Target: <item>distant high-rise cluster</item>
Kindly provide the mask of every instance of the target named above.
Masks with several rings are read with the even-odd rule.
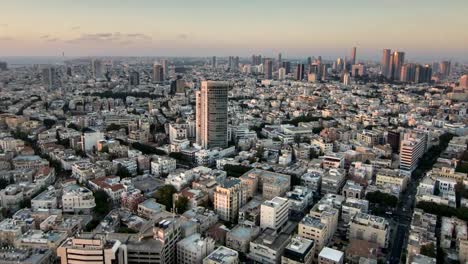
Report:
[[[410,63],[403,65],[403,66],[401,70],[400,81],[405,82],[420,83],[429,82],[431,81],[432,73],[432,69],[430,65],[422,65]]]
[[[196,92],[196,140],[198,144],[205,148],[211,148],[215,147],[226,148],[228,144],[228,139],[227,135],[228,127],[228,114],[227,110],[228,102],[228,95],[229,83],[217,81],[203,81],[201,84],[201,90]]]
[[[411,63],[405,63],[405,53],[403,52],[396,51],[392,53],[390,49],[384,49],[383,51],[381,63],[382,67],[382,75],[389,80],[399,81],[404,82],[419,83],[430,82],[432,77],[432,68],[430,64],[422,65]]]
[[[260,55],[252,55],[252,65],[260,65],[262,62],[262,56]]]

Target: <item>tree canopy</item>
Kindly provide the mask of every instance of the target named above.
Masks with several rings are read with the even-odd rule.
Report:
[[[177,192],[174,186],[170,185],[164,185],[155,192],[154,197],[158,203],[165,205],[168,210],[173,207],[173,194]]]

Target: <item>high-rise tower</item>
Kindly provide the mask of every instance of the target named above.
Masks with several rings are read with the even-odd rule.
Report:
[[[266,58],[265,57],[264,64],[264,78],[267,79],[272,79],[273,66],[273,62],[272,59]]]
[[[153,67],[153,82],[158,83],[160,83],[164,81],[164,69],[162,65],[158,64],[154,64]]]
[[[201,84],[201,90],[196,92],[196,140],[198,144],[205,148],[210,148],[217,147],[226,148],[228,145],[227,127],[228,119],[228,114],[227,110],[228,104],[228,93],[229,85],[227,82],[215,81],[203,81]]]
[[[358,48],[354,47],[353,46],[351,53],[351,62],[350,60],[351,65],[355,65],[356,63],[356,49]]]
[[[389,79],[391,78],[391,50],[389,49],[384,49],[383,52],[381,64],[382,68],[382,75]]]

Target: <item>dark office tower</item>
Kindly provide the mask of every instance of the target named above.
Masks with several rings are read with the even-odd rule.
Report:
[[[319,63],[323,62],[322,61],[322,57],[320,56],[318,56],[317,61]]]
[[[445,78],[449,76],[451,71],[451,62],[449,61],[443,61],[439,63],[439,72],[443,78]]]
[[[233,58],[233,67],[232,67],[235,71],[239,70],[239,57],[237,56]]]
[[[393,153],[399,153],[400,141],[400,133],[397,131],[388,131],[387,138],[387,143],[391,146]]]
[[[437,62],[433,62],[432,65],[432,70],[433,74],[438,74],[439,72],[439,63]]]
[[[282,64],[282,68],[285,68],[285,73],[287,74],[291,73],[291,63],[288,61],[283,61]]]
[[[42,70],[42,78],[44,87],[45,87],[50,90],[55,89],[57,86],[57,80],[56,71],[54,67],[47,67],[43,69]]]
[[[311,65],[312,63],[312,59],[313,58],[309,57],[307,59],[307,65]]]
[[[400,80],[401,70],[401,69],[404,64],[404,59],[405,53],[403,52],[394,51],[392,58],[392,75],[394,80]]]
[[[273,62],[272,59],[266,58],[265,57],[264,64],[264,78],[267,79],[272,79],[273,66]]]
[[[216,68],[217,64],[217,60],[216,56],[214,56],[212,57],[211,66],[212,68]]]
[[[432,69],[431,66],[426,64],[427,65],[417,65],[415,69],[415,78],[414,82],[417,83],[427,83],[431,82],[432,73]]]
[[[296,68],[296,72],[295,76],[296,80],[302,80],[304,79],[304,75],[305,65],[303,64],[298,64]]]
[[[0,61],[0,71],[6,71],[8,69],[7,64],[6,62]]]
[[[152,78],[154,83],[160,83],[164,81],[164,73],[162,65],[158,64],[154,64],[153,67],[153,78]]]
[[[320,73],[320,64],[316,63],[313,63],[313,64],[309,66],[309,74],[315,74],[316,78],[316,79],[320,79],[321,78]]]
[[[277,69],[281,68],[282,66],[282,54],[280,53],[279,52],[277,60],[277,64],[275,65],[277,65]]]
[[[138,72],[134,71],[133,71],[130,73],[129,80],[131,86],[136,86],[140,84],[140,82],[139,77],[140,77]]]
[[[94,59],[92,61],[92,70],[93,78],[103,78],[104,76],[104,68],[101,61],[102,60]]]
[[[389,49],[384,49],[383,52],[381,64],[382,74],[384,76],[388,79],[391,79],[391,50]]]
[[[71,78],[72,74],[72,66],[71,68],[70,66],[66,68],[66,72],[67,76],[70,76]]]
[[[410,63],[411,64],[404,64],[401,69],[400,77],[400,81],[403,82],[414,82],[415,78],[415,73],[416,67],[415,65]]]
[[[355,65],[356,63],[356,47],[353,47],[351,53],[351,59],[350,61],[351,65]]]
[[[232,64],[233,58],[234,57],[230,56],[228,58],[228,68],[231,69],[232,69]]]

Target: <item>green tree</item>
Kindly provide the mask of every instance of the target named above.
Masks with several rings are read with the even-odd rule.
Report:
[[[421,246],[420,253],[420,254],[433,258],[437,257],[436,256],[436,249],[433,243],[428,243],[428,244]]]
[[[116,173],[116,176],[119,176],[121,178],[128,178],[132,177],[132,175],[126,167],[119,165]]]
[[[384,206],[394,207],[397,206],[398,200],[398,198],[392,195],[378,191],[374,191],[376,192],[371,192],[367,193],[366,198],[369,202],[374,203],[380,204]]]
[[[251,170],[251,168],[246,166],[229,164],[225,164],[223,169],[227,172],[227,176],[238,177]]]
[[[101,218],[105,216],[111,211],[112,207],[110,198],[106,192],[102,190],[97,190],[99,191],[94,192],[94,196],[96,205],[94,209],[95,214],[99,217],[101,217]]]
[[[189,200],[188,198],[184,196],[180,196],[175,202],[175,205],[176,211],[178,214],[182,214],[189,209]]]
[[[158,203],[165,205],[168,210],[173,207],[173,194],[176,193],[176,190],[174,186],[170,185],[164,185],[155,192],[154,197]]]
[[[1,180],[0,178],[0,190],[6,188],[10,183],[11,182],[7,180],[2,178]]]
[[[56,120],[50,119],[44,119],[44,121],[43,122],[46,127],[46,128],[50,129],[51,128],[56,124]]]

